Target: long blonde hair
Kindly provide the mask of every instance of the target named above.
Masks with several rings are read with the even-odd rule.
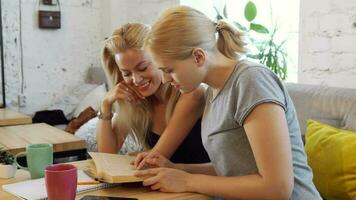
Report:
[[[106,40],[102,52],[102,64],[109,83],[110,88],[123,81],[122,75],[115,61],[115,54],[124,52],[126,50],[134,48],[137,49],[143,49],[144,40],[147,36],[150,30],[150,27],[146,25],[138,23],[128,23],[113,32],[112,36]],[[133,106],[133,105],[123,100],[118,100],[119,108],[114,106],[115,111],[119,117],[119,123],[121,123],[129,129],[131,133],[135,135],[139,143],[142,147],[147,148],[146,138],[147,132],[151,130],[152,124],[152,98],[146,98],[142,104]],[[169,84],[164,84],[160,86],[160,93],[163,100],[167,103],[165,117],[167,123],[173,112],[176,103],[180,96],[180,92]]]
[[[223,21],[214,22],[201,12],[187,6],[176,6],[165,11],[158,19],[152,27],[152,29],[144,44],[145,48],[154,56],[158,56],[162,59],[168,59],[183,60],[191,56],[192,50],[198,47],[208,50],[214,50],[216,47],[225,57],[232,59],[238,59],[246,51],[244,47],[245,45],[242,38],[243,34],[235,29],[230,25]]]

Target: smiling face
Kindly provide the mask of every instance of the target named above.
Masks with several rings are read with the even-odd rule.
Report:
[[[157,91],[160,86],[162,81],[161,76],[162,73],[156,68],[153,65],[151,60],[142,50],[136,49],[129,49],[123,52],[115,54],[115,60],[122,74],[122,76],[125,82],[135,87],[143,96],[147,97],[153,95]]]

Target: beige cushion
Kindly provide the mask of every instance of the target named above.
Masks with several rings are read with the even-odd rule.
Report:
[[[91,107],[96,111],[98,111],[100,107],[101,102],[106,93],[106,88],[105,84],[101,84],[103,85],[100,85],[86,95],[80,103],[79,103],[74,112],[73,117],[77,118],[81,112],[85,110],[86,108]]]
[[[305,135],[306,129],[306,121],[311,118],[338,128],[354,131],[356,131],[356,89],[339,88],[323,86],[301,84],[287,83],[286,85],[295,106],[297,113],[302,135]]]

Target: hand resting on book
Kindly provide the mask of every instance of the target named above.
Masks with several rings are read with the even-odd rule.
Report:
[[[150,168],[162,167],[171,168],[175,168],[175,164],[173,163],[168,159],[162,155],[160,153],[151,151],[152,152],[145,152],[139,153],[136,157],[134,164],[135,169],[140,170]]]

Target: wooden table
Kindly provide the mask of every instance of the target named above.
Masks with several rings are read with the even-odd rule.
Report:
[[[30,124],[32,123],[32,119],[31,117],[5,108],[1,108],[0,111],[0,126],[14,125],[25,124]]]
[[[79,156],[79,160],[86,159],[86,141],[62,130],[46,124],[44,123],[38,123],[36,124],[20,125],[14,126],[10,126],[0,127],[0,147],[3,147],[8,150],[14,155],[25,150],[28,144],[43,143],[48,143],[53,144],[54,158],[58,158],[72,156]]]
[[[82,197],[86,195],[97,195],[108,196],[125,197],[129,197],[136,198],[140,200],[172,200],[170,199],[179,200],[209,200],[214,199],[205,195],[194,193],[166,193],[155,191],[153,191],[148,188],[137,185],[133,186],[133,185],[129,186],[124,184],[117,187],[99,190],[78,194],[76,198],[78,200]],[[28,172],[23,170],[18,170],[16,174],[15,178],[9,179],[0,179],[0,185],[2,185],[22,181],[30,179],[30,176]],[[92,160],[88,160],[84,161],[73,162],[72,164],[76,165],[80,169],[86,170],[90,167]],[[14,200],[18,198],[2,190],[2,187],[0,190],[0,200]]]

